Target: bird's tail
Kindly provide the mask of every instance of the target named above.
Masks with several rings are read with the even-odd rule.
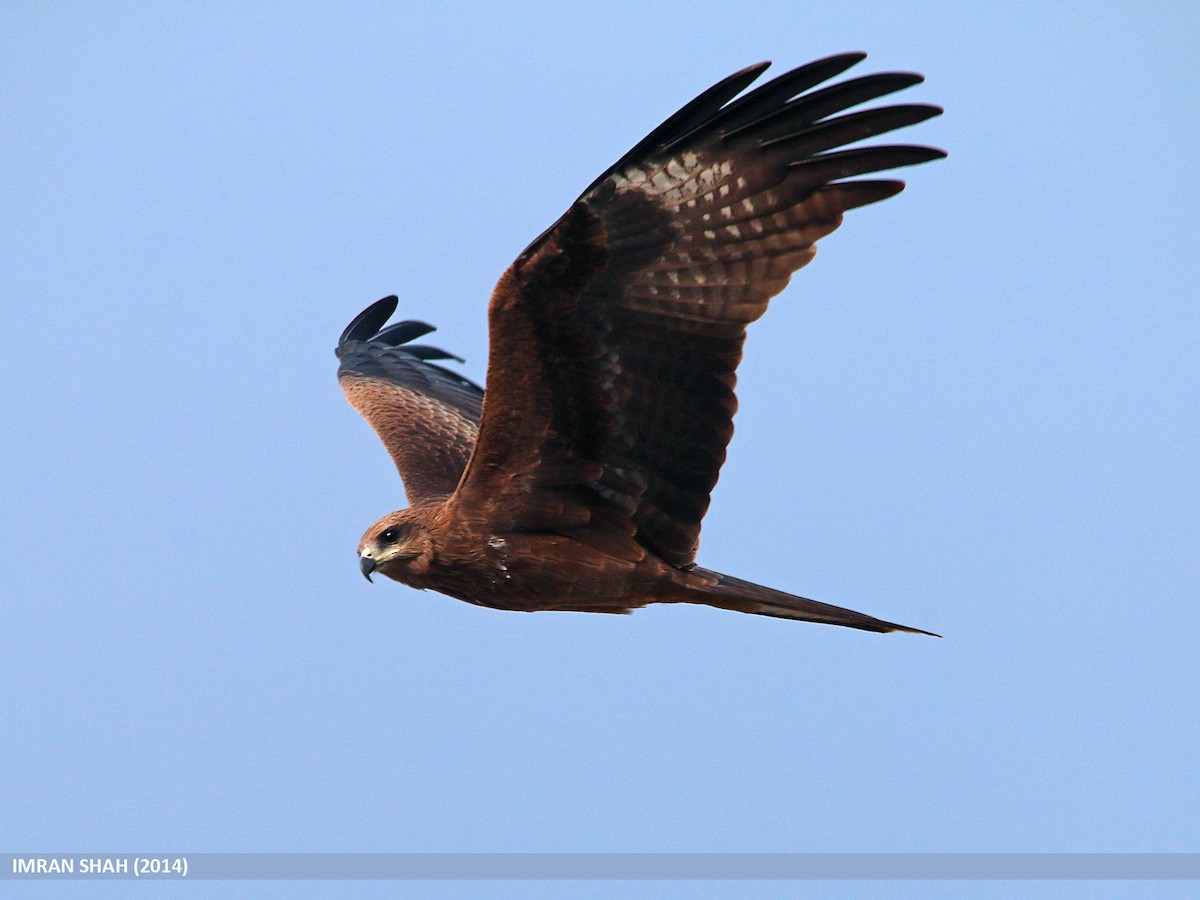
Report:
[[[899,631],[941,637],[934,633],[881,620],[862,613],[786,593],[706,569],[697,567],[689,570],[686,589],[673,600],[677,602],[690,602],[754,614],[836,625],[883,633]]]

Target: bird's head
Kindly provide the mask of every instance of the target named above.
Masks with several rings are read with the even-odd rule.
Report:
[[[369,580],[372,573],[377,572],[398,581],[407,581],[406,575],[422,575],[428,572],[434,553],[432,534],[419,510],[407,509],[389,514],[371,526],[361,539],[358,549],[361,571]]]

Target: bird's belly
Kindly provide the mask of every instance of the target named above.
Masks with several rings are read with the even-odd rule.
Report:
[[[613,558],[570,538],[555,534],[488,535],[485,552],[459,556],[440,554],[437,566],[431,568],[428,587],[473,604],[507,610],[590,610],[600,612],[622,612],[654,600],[654,587],[663,579],[663,563],[650,557],[634,561]]]

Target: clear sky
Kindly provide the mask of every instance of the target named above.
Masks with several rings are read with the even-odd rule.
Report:
[[[0,660],[0,848],[46,850],[976,851],[1195,850],[1199,846],[1200,408],[1196,122],[1198,7],[1049,4],[678,3],[554,4],[6,5],[0,16],[0,423],[0,566],[4,645]],[[928,82],[901,97],[946,106],[946,116],[900,134],[950,151],[950,159],[909,170],[904,195],[853,214],[750,333],[733,444],[705,526],[699,560],[715,569],[944,634],[944,639],[865,633],[688,607],[654,607],[627,617],[498,613],[359,575],[353,550],[363,529],[404,500],[386,452],[337,390],[332,346],[345,323],[375,298],[398,292],[402,315],[438,324],[437,343],[466,357],[465,373],[483,380],[488,292],[501,271],[595,176],[675,108],[721,76],[763,58],[782,68],[858,48],[872,55],[858,70],[917,69]]]

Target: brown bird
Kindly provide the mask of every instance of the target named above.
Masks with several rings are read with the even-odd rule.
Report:
[[[407,342],[434,329],[414,321],[382,328],[397,307],[395,296],[378,301],[355,319],[338,341],[339,381],[348,399],[380,436],[402,476],[411,505],[372,524],[359,543],[361,570],[487,607],[520,611],[552,610],[622,613],[653,603],[686,603],[882,632],[925,632],[733,578],[695,565],[699,533],[733,430],[735,376],[747,327],[815,254],[815,241],[839,227],[845,211],[894,196],[904,188],[902,181],[846,179],[941,158],[943,150],[908,145],[838,148],[940,115],[935,105],[897,105],[838,114],[923,81],[916,73],[880,73],[814,89],[865,58],[850,52],[798,68],[738,97],[770,64],[753,65],[713,86],[665,121],[602,175],[505,271],[490,299],[487,392],[434,361],[450,354]]]

